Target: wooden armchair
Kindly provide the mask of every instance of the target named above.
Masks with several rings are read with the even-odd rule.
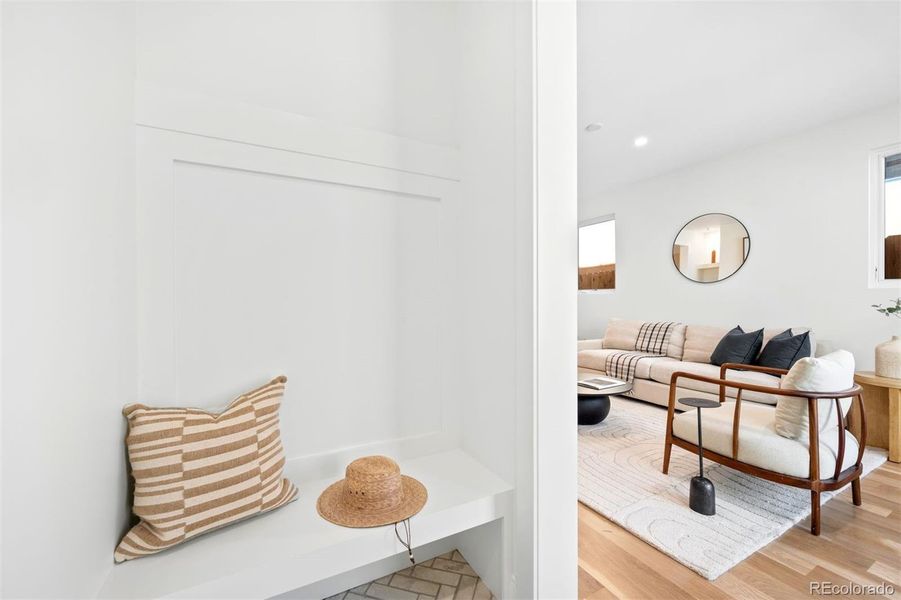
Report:
[[[707,432],[707,412],[704,419],[704,457],[742,472],[778,483],[810,490],[812,507],[811,532],[815,536],[820,534],[820,494],[825,491],[833,491],[851,483],[853,503],[861,506],[860,477],[862,473],[862,459],[866,442],[866,418],[860,386],[856,385],[844,391],[813,392],[772,387],[726,379],[727,370],[755,371],[780,376],[786,374],[786,370],[742,364],[727,363],[721,366],[719,379],[685,372],[676,372],[671,376],[663,468],[664,475],[668,472],[672,446],[676,445],[694,453],[699,451],[697,444],[674,435],[673,428],[675,415],[676,391],[679,379],[690,379],[719,386],[719,400],[722,405],[726,399],[726,387],[737,389],[732,414],[731,453],[710,451]],[[776,395],[808,402],[809,434],[809,473],[806,477],[784,473],[760,464],[751,464],[738,460],[742,442],[741,438],[742,394],[744,390]],[[824,399],[835,401],[838,437],[835,467],[829,478],[823,478],[822,471],[828,463],[821,463],[820,449],[819,402]],[[840,400],[849,397],[856,400],[860,426],[860,438],[857,442],[857,455],[852,465],[842,469],[846,461],[845,453],[848,442],[847,421],[843,414]],[[762,405],[752,403],[756,415],[764,414]],[[766,443],[764,436],[752,443]],[[775,422],[775,407],[765,407],[771,410]],[[772,439],[779,444],[785,440]],[[724,406],[717,410],[726,410]]]

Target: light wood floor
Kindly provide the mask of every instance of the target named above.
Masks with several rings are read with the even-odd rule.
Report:
[[[895,588],[894,598],[901,598],[901,464],[887,463],[862,480],[863,507],[852,506],[850,488],[822,507],[822,534],[818,538],[809,534],[809,518],[803,521],[776,540],[712,582],[703,578],[584,505],[579,504],[579,596],[584,599],[651,599],[671,600],[696,598],[711,599],[781,599],[810,598],[809,585],[810,581],[828,581],[838,584],[858,583],[865,584],[892,583]]]

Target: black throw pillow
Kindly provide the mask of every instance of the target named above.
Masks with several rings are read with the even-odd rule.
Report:
[[[756,360],[757,365],[782,369],[790,369],[799,359],[811,356],[811,345],[808,332],[793,336],[791,330],[787,330],[770,339]]]
[[[752,332],[745,333],[740,326],[736,326],[733,330],[729,331],[720,341],[711,355],[711,363],[715,365],[721,365],[725,363],[731,363],[752,364],[760,351],[763,337],[763,329]]]

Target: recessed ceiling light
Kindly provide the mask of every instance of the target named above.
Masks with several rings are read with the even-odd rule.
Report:
[[[635,147],[643,147],[647,145],[649,141],[649,139],[645,136],[640,136],[635,138],[633,142]]]
[[[603,123],[599,122],[593,122],[588,124],[585,128],[586,131],[590,132],[594,132],[599,130],[603,127]]]

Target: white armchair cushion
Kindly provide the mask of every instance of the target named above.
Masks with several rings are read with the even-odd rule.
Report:
[[[809,462],[809,440],[789,439],[777,434],[774,427],[776,410],[771,406],[742,402],[740,418],[738,461],[786,475],[805,478],[810,475]],[[702,409],[703,448],[732,458],[732,430],[735,404],[726,402],[720,408]],[[821,433],[819,459],[821,480],[832,478],[837,457],[838,439],[838,429],[833,427]],[[674,416],[673,436],[697,444],[697,419],[696,408]],[[846,469],[855,463],[858,451],[858,442],[851,433],[846,431],[846,443],[842,469]]]
[[[818,358],[809,357],[798,360],[782,380],[782,388],[816,392],[836,392],[846,390],[854,385],[854,357],[850,352],[839,350]],[[801,441],[809,440],[809,426],[808,401],[802,398],[780,397],[776,405],[775,418],[775,429],[778,434],[784,437]],[[838,426],[838,421],[835,412],[835,402],[831,399],[820,399],[818,403],[817,411],[820,431]],[[846,415],[851,405],[851,398],[843,398],[841,402],[843,416]]]

